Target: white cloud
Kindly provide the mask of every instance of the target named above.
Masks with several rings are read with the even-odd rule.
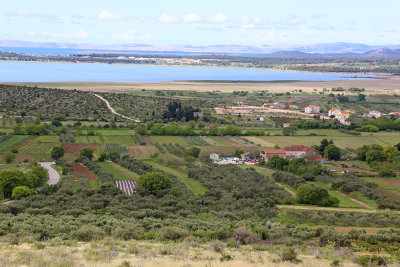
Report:
[[[243,24],[250,24],[250,17],[248,15],[244,15],[240,17],[240,22]]]
[[[208,21],[212,23],[221,23],[227,21],[227,17],[221,12],[216,13],[214,16],[208,18]]]
[[[26,10],[20,9],[21,10],[16,10],[8,12],[5,12],[6,15],[13,17],[19,17],[34,18],[38,18],[44,21],[48,22],[52,22],[57,23],[62,21],[56,16],[48,14],[37,12],[31,12]]]
[[[190,22],[188,23],[195,22],[200,22],[201,20],[201,16],[198,15],[193,13],[189,13],[191,14],[186,14],[182,16],[182,21],[185,22]]]
[[[159,21],[164,23],[168,23],[179,22],[179,18],[178,18],[175,16],[169,14],[165,14],[165,13],[161,15],[158,18]]]
[[[81,30],[73,34],[74,37],[79,38],[86,38],[88,36],[88,32],[83,30]]]
[[[112,34],[112,39],[122,40],[129,41],[134,41],[132,40],[141,41],[146,41],[151,39],[151,35],[149,34],[142,35],[138,35],[136,30],[129,30],[124,33],[116,33]]]
[[[103,10],[98,14],[97,18],[103,20],[117,20],[124,19],[124,15],[121,13],[117,13],[111,12],[107,10]]]

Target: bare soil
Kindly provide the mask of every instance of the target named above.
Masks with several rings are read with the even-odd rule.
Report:
[[[77,180],[78,179],[79,181],[79,175],[85,175],[87,176],[89,180],[96,180],[96,176],[95,176],[85,167],[78,163],[74,163],[72,164],[74,169],[73,175],[74,174]]]
[[[85,148],[89,148],[93,150],[94,152],[99,146],[99,144],[95,144],[73,143],[67,143],[62,145],[62,148],[64,148],[64,152],[67,154],[72,153],[76,153],[80,152],[81,149]]]

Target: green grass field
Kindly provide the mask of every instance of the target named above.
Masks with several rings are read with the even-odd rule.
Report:
[[[200,196],[205,194],[207,190],[207,188],[197,180],[192,178],[189,178],[187,173],[185,169],[179,168],[175,168],[169,167],[154,161],[146,161],[146,163],[151,165],[156,169],[161,170],[167,173],[169,173],[177,177],[182,180],[193,193]]]
[[[120,172],[115,169],[106,162],[100,162],[98,163],[100,166],[104,171],[113,175],[114,180],[126,180],[130,179],[130,178],[124,175]]]
[[[99,144],[101,143],[99,137],[97,136],[76,136],[75,139],[75,143],[86,143],[84,144],[91,143],[95,143]]]
[[[157,142],[161,144],[167,143],[168,145],[169,143],[176,144],[176,143],[181,145],[184,146],[188,146],[187,142],[185,141],[183,137],[175,136],[151,136],[151,138],[155,144]]]
[[[190,188],[195,195],[202,196],[206,193],[207,189],[207,188],[196,179],[192,178],[186,178],[184,181],[186,185]]]
[[[0,143],[0,151],[4,150],[12,146],[17,145],[22,143],[30,137],[23,135],[16,135],[12,137],[4,142]]]
[[[136,179],[140,176],[138,174],[123,167],[115,163],[109,162],[111,163],[107,163],[116,170],[122,173],[122,174],[130,179]]]
[[[52,149],[56,146],[60,146],[60,143],[58,141],[58,136],[40,136],[39,138],[23,147],[19,149],[19,153],[26,154],[31,156],[33,160],[38,161],[52,161],[52,159],[50,155]]]

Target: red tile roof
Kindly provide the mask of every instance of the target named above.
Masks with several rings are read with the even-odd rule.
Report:
[[[286,150],[280,149],[272,149],[270,150],[263,150],[262,153],[265,154],[286,154]]]
[[[303,145],[295,145],[291,146],[283,147],[282,150],[289,151],[301,151],[306,152],[315,151],[311,148]]]

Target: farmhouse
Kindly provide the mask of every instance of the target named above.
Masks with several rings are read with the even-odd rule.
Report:
[[[311,148],[303,145],[292,145],[294,146],[289,146],[282,148],[282,149],[286,151],[286,153],[287,157],[292,158],[299,158],[305,156],[305,155],[307,152],[311,152],[315,151]]]
[[[210,159],[214,161],[215,163],[215,161],[219,161],[220,159],[219,154],[215,153],[211,153],[210,155]]]
[[[269,161],[269,160],[272,156],[277,155],[283,158],[289,158],[287,159],[304,157],[305,156],[307,152],[311,152],[315,151],[311,148],[303,145],[292,145],[294,146],[290,146],[284,147],[280,149],[267,150],[263,150],[260,154],[260,155],[265,161]]]
[[[283,123],[283,127],[286,128],[291,127],[291,123]]]
[[[374,110],[366,114],[364,114],[364,117],[369,117],[378,118],[382,116],[382,113],[378,111]]]
[[[246,152],[248,153],[241,154],[241,157],[242,161],[249,161],[254,158],[253,154],[250,152]]]
[[[310,105],[305,108],[305,113],[310,114],[316,114],[320,113],[320,106],[312,105]]]
[[[260,154],[261,158],[262,157],[267,163],[271,157],[275,155],[277,155],[283,158],[286,158],[286,151],[282,149],[273,149],[271,150],[263,150]]]
[[[333,116],[337,117],[335,116],[340,112],[342,111],[339,109],[332,108],[332,110],[331,108],[328,112],[328,116],[330,117]]]

